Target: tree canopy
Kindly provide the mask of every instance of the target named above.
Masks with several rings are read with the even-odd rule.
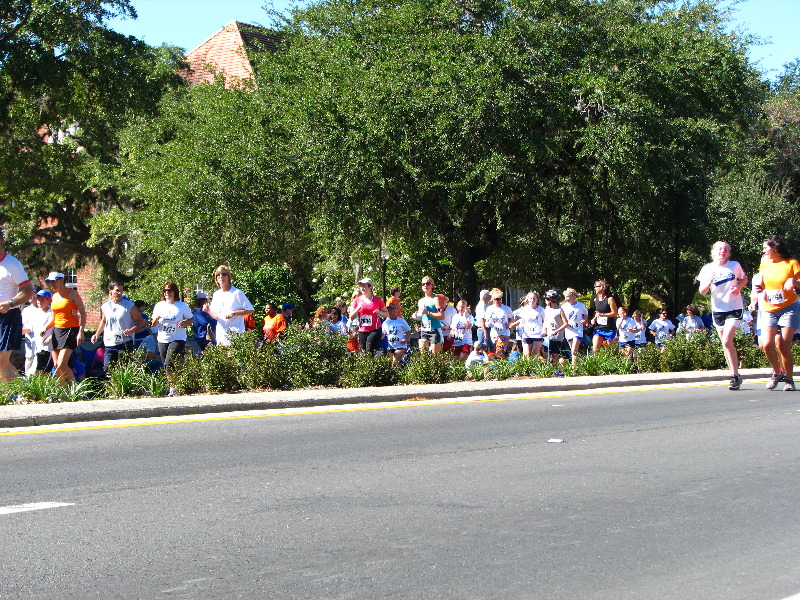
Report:
[[[178,48],[153,48],[138,39],[116,33],[104,24],[112,16],[136,17],[129,0],[8,0],[0,5],[0,200],[0,221],[12,224],[12,232],[17,242],[40,241],[27,249],[26,261],[30,267],[52,268],[66,265],[70,259],[97,260],[111,274],[119,275],[117,261],[123,238],[107,244],[89,245],[91,213],[109,206],[134,206],[107,184],[107,168],[116,161],[117,135],[133,115],[153,115],[164,91],[183,84],[178,72],[182,59]]]
[[[285,42],[281,52],[259,54],[254,85],[227,89],[220,81],[162,101],[160,117],[140,119],[124,133],[116,185],[142,203],[139,212],[106,211],[94,219],[95,239],[116,239],[131,218],[139,243],[165,267],[198,279],[223,260],[250,270],[268,262],[289,266],[305,296],[345,296],[357,273],[386,266],[390,282],[430,272],[456,294],[474,295],[480,283],[584,287],[598,277],[655,292],[668,304],[682,303],[711,242],[709,201],[715,181],[742,161],[760,125],[768,88],[746,59],[746,41],[725,30],[725,17],[712,0],[684,3],[652,0],[322,0],[275,17],[274,27]]]

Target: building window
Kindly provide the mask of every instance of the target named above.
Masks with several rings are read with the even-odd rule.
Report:
[[[77,276],[76,270],[73,268],[68,268],[65,272],[65,283],[67,287],[73,288],[77,288],[78,281]]]

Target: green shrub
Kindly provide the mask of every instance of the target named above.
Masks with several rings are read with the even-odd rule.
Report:
[[[172,386],[177,393],[182,394],[193,394],[203,392],[203,378],[202,371],[203,365],[200,357],[188,351],[184,356],[172,362],[171,369]]]
[[[636,350],[637,356],[636,362],[637,368],[640,373],[649,372],[661,372],[661,348],[653,343],[648,343],[648,344]]]
[[[10,404],[14,399],[16,395],[14,388],[14,381],[10,382],[0,382],[0,405]]]
[[[517,375],[516,367],[516,363],[511,362],[506,359],[494,359],[489,364],[489,372],[488,377],[500,381],[506,380]]]
[[[114,398],[136,397],[144,395],[144,383],[145,369],[144,365],[134,363],[122,358],[109,369],[104,385],[104,392],[106,396]]]
[[[308,330],[290,327],[282,335],[279,344],[279,350],[290,379],[292,387],[331,386],[337,385],[344,361],[348,354],[346,336],[331,335],[324,329],[312,329]]]
[[[451,362],[454,360],[450,354],[446,353],[417,352],[413,353],[406,367],[403,371],[403,378],[406,383],[423,384],[445,383],[450,381],[451,373]]]
[[[30,376],[18,377],[9,383],[10,395],[17,394],[23,397],[26,401],[44,403],[53,400],[58,400],[62,392],[62,387],[58,379],[49,373],[37,373]]]
[[[632,360],[628,357],[617,347],[611,346],[600,347],[594,355],[590,356],[580,356],[577,365],[577,370],[579,374],[596,376],[600,375],[627,374],[631,373],[634,368]]]
[[[661,356],[661,366],[663,371],[668,372],[700,370],[712,370],[725,368],[726,364],[722,347],[717,336],[711,336],[701,333],[684,334],[683,332],[665,342],[664,351]]]
[[[458,360],[451,360],[450,365],[450,374],[449,376],[451,381],[462,381],[466,380],[468,372],[466,368],[465,362]]]
[[[239,378],[239,366],[234,357],[233,351],[230,346],[216,346],[208,345],[200,358],[196,359],[199,364],[198,372],[199,376],[200,391],[207,392],[232,392],[243,388]]]
[[[399,369],[393,368],[391,355],[382,355],[358,354],[346,359],[338,383],[343,387],[374,387],[396,385],[400,380]]]
[[[734,341],[742,368],[769,368],[769,363],[764,353],[758,345],[754,343],[752,338],[740,331],[737,331]],[[793,346],[793,352],[795,352],[795,364],[799,364],[798,363],[797,346]]]
[[[525,358],[523,357],[515,362],[516,375],[522,377],[550,377],[559,366],[546,362],[538,357],[533,357]]]
[[[61,387],[58,399],[63,402],[75,402],[85,400],[96,396],[98,390],[96,389],[97,381],[91,378],[87,378],[80,382],[71,382],[69,385]]]
[[[486,380],[489,372],[488,364],[472,364],[467,370],[467,379],[475,381],[481,381]]]
[[[166,395],[169,389],[170,385],[163,371],[159,371],[154,373],[143,369],[142,376],[140,382],[142,394],[143,395],[151,397],[158,397]]]
[[[237,336],[233,338],[230,346],[237,369],[239,382],[244,389],[251,389],[255,390],[266,389],[280,390],[289,388],[291,384],[290,375],[284,364],[284,359],[276,343],[261,343],[260,332],[252,331],[241,336]]]

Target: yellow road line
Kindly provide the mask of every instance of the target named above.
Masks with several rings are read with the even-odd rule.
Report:
[[[109,423],[97,421],[82,425],[38,426],[0,429],[0,437],[8,436],[80,431],[188,423],[297,415],[308,415],[427,406],[436,406],[469,403],[481,403],[515,401],[548,398],[557,398],[647,391],[685,389],[708,387],[718,387],[725,384],[715,383],[697,383],[693,384],[669,384],[583,390],[575,390],[560,392],[542,392],[519,396],[508,396],[498,395],[485,397],[452,398],[411,401],[413,400],[352,405],[339,405],[323,407],[310,407],[275,409],[229,413],[209,413],[202,415],[187,417],[152,417],[115,421]]]

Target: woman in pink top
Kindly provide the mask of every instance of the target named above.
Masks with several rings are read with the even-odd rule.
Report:
[[[350,321],[357,319],[359,327],[358,338],[361,351],[374,352],[379,348],[381,337],[381,324],[379,319],[385,319],[389,316],[384,301],[373,294],[374,283],[371,279],[365,278],[358,282],[361,288],[361,294],[353,300],[349,312]]]

